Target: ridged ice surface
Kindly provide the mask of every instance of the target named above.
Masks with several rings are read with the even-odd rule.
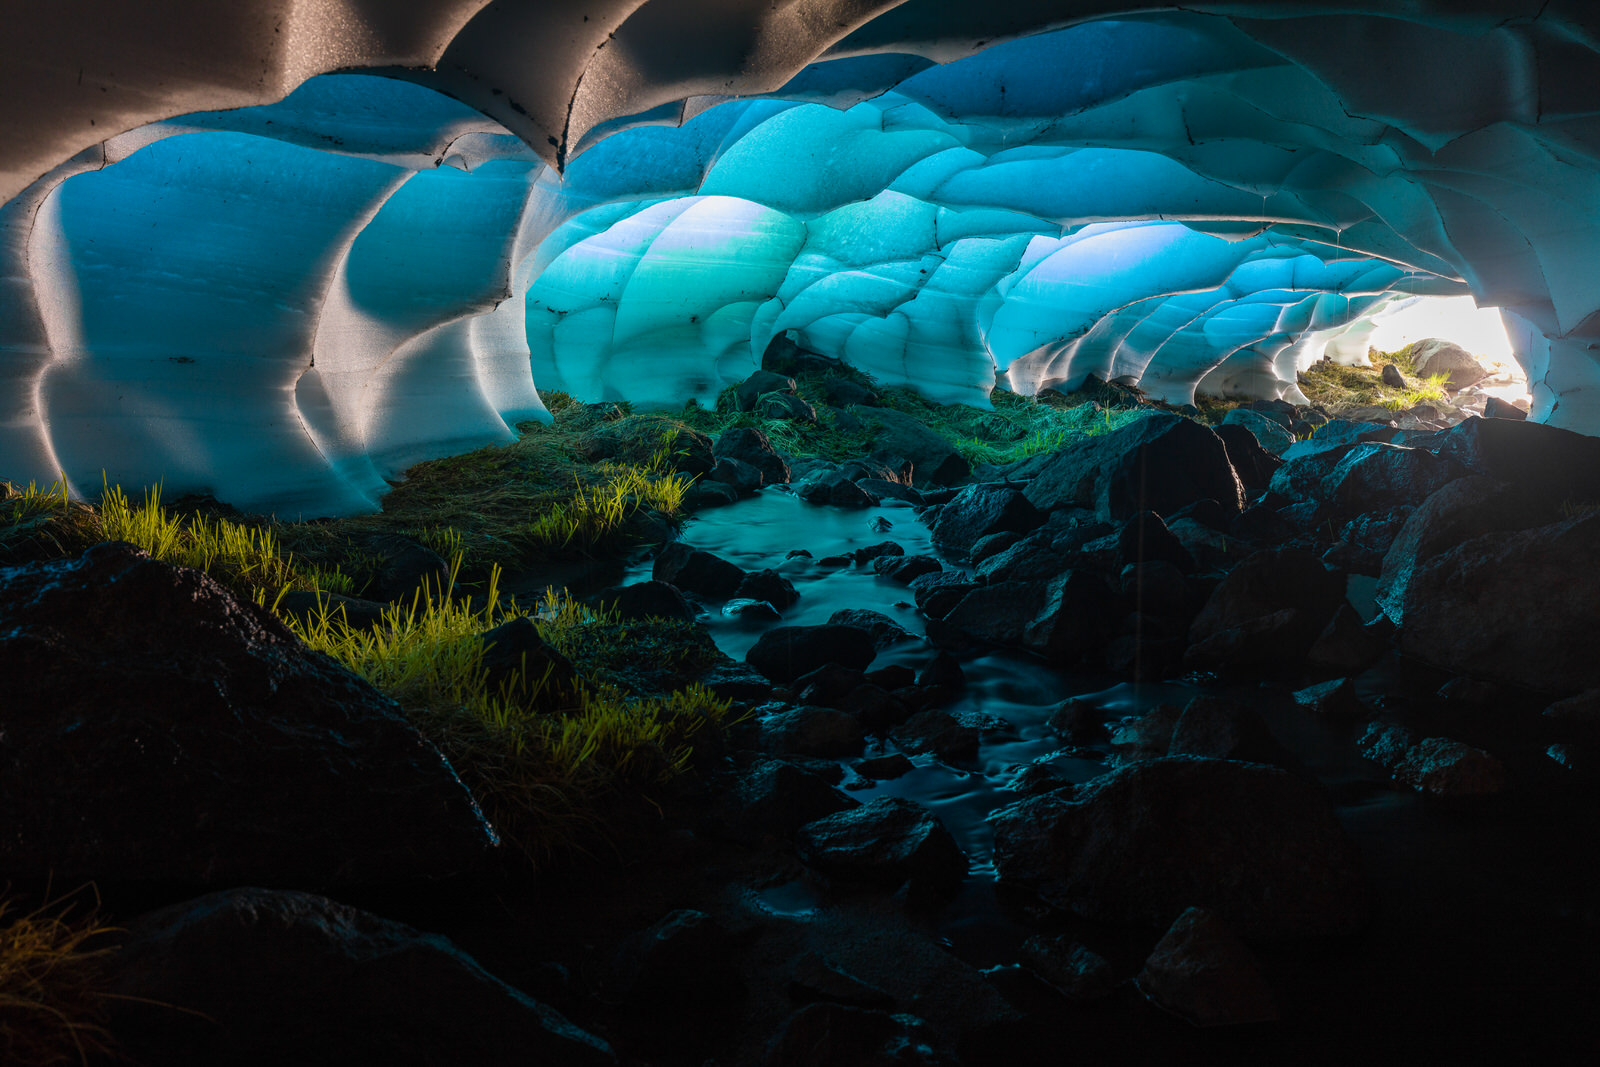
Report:
[[[0,477],[155,482],[289,515],[367,511],[410,462],[510,437],[515,422],[544,415],[534,386],[664,407],[709,398],[749,373],[777,334],[940,400],[982,404],[997,379],[1018,392],[1118,377],[1177,404],[1204,392],[1295,397],[1295,371],[1323,355],[1359,362],[1374,319],[1404,296],[1466,293],[1501,308],[1533,389],[1535,418],[1600,433],[1600,281],[1600,126],[1594,6],[1577,0],[1417,0],[1409,5],[1205,2],[1140,14],[1108,2],[834,0],[592,3],[247,0],[193,8],[164,33],[113,4],[49,7],[4,45],[0,241]]]

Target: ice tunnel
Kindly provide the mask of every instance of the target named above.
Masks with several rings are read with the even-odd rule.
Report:
[[[1600,250],[1600,13],[1585,0],[1416,0],[1412,3],[1208,2],[1140,6],[1108,0],[789,0],[621,0],[614,2],[301,0],[127,5],[71,0],[41,10],[8,0],[0,222],[0,478],[163,484],[289,517],[365,512],[410,463],[510,437],[517,422],[545,415],[535,387],[672,408],[743,379],[778,335],[941,401],[983,405],[996,382],[1023,393],[1097,377],[1126,380],[1175,405],[1204,394],[1297,398],[1296,372],[1320,357],[1362,361],[1366,336],[1388,309],[1417,295],[1465,295],[1502,310],[1540,421],[1600,434],[1600,288],[1590,268]]]

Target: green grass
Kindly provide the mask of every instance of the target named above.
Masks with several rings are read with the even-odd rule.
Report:
[[[490,691],[479,633],[509,618],[531,615],[544,638],[559,649],[574,652],[579,671],[593,678],[582,652],[595,629],[616,631],[617,619],[562,597],[549,597],[536,614],[512,605],[496,609],[497,571],[492,574],[486,596],[472,600],[454,595],[453,584],[389,608],[383,624],[370,630],[351,627],[340,613],[321,612],[307,621],[286,620],[310,647],[328,654],[397,700],[406,716],[445,753],[505,839],[537,862],[599,831],[606,802],[619,795],[642,795],[687,770],[697,734],[727,724],[731,705],[693,683],[661,696],[630,696],[605,683],[582,685],[557,714],[534,709],[546,680],[536,682],[526,703],[509,698],[516,684]]]
[[[1336,416],[1342,411],[1363,407],[1382,407],[1396,412],[1406,410],[1419,404],[1448,402],[1447,373],[1420,378],[1410,358],[1410,346],[1393,353],[1371,351],[1372,367],[1357,367],[1338,365],[1328,361],[1320,361],[1299,374],[1299,385],[1309,400]],[[1406,389],[1397,389],[1382,382],[1382,371],[1386,364],[1394,364],[1406,378],[1408,385]]]

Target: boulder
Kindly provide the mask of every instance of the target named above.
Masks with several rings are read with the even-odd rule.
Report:
[[[1563,503],[1600,502],[1600,439],[1541,423],[1503,419],[1469,418],[1436,436],[1433,443],[1440,455],[1455,460],[1472,472],[1516,486],[1518,490],[1544,507],[1558,507]]]
[[[485,647],[482,663],[489,691],[503,694],[524,707],[545,712],[555,712],[577,707],[578,671],[568,658],[544,640],[532,618],[523,616],[508,620],[481,634],[478,641]]]
[[[863,730],[858,720],[847,712],[820,706],[802,706],[768,716],[760,725],[761,747],[768,753],[823,757],[846,756],[860,753],[863,743]]]
[[[1134,515],[1123,528],[1118,537],[1116,551],[1116,563],[1119,569],[1124,566],[1161,562],[1172,564],[1182,571],[1192,570],[1194,561],[1183,545],[1168,527],[1159,514],[1153,511],[1141,511]]]
[[[1268,765],[1179,756],[1132,763],[1087,785],[1070,800],[1055,794],[1027,799],[993,814],[995,861],[1002,882],[1033,890],[1050,903],[1094,921],[1165,926],[1191,905],[1211,909],[1247,938],[1277,938],[1351,933],[1363,923],[1367,910],[1367,891],[1354,845],[1339,826],[1326,799],[1315,785]]]
[[[892,736],[896,744],[906,753],[919,754],[930,753],[945,761],[973,759],[977,754],[981,737],[981,729],[944,710],[930,709],[913,715],[893,731]]]
[[[1110,994],[1119,985],[1107,960],[1066,935],[1051,936],[1036,935],[1025,941],[1020,950],[1021,961],[1070,1000],[1084,1002],[1100,999]]]
[[[790,682],[826,664],[835,663],[864,671],[876,655],[872,634],[855,626],[825,624],[812,626],[780,626],[767,631],[746,654],[746,661],[770,679],[780,682]]]
[[[855,413],[868,423],[878,425],[874,445],[877,453],[901,457],[912,463],[912,484],[918,488],[933,485],[956,485],[965,481],[971,473],[970,465],[944,436],[932,430],[911,415],[889,408],[860,409]]]
[[[1297,762],[1274,737],[1259,713],[1244,704],[1221,697],[1203,695],[1193,698],[1185,708],[1173,728],[1167,751],[1172,756],[1184,755],[1270,764],[1287,768],[1295,766]]]
[[[1147,509],[1166,515],[1200,499],[1214,499],[1235,513],[1243,507],[1243,487],[1221,439],[1208,428],[1176,414],[1156,413],[1136,420],[1112,432],[1069,445],[1046,457],[1025,492],[1028,502],[1045,513],[1069,506],[1092,508],[1103,517],[1121,520]]]
[[[1297,705],[1322,718],[1355,720],[1365,716],[1365,710],[1349,677],[1320,683],[1295,691],[1292,696]]]
[[[1397,365],[1390,363],[1383,365],[1380,375],[1381,380],[1383,384],[1392,388],[1404,390],[1410,387],[1403,374]]]
[[[773,391],[764,394],[756,401],[754,413],[764,419],[781,419],[813,424],[817,423],[818,417],[815,408],[807,401],[792,392]]]
[[[827,621],[829,625],[852,627],[866,632],[877,650],[881,651],[906,640],[912,639],[912,635],[888,615],[871,610],[846,608],[836,611],[830,615]]]
[[[1021,490],[1015,487],[987,484],[966,486],[948,503],[939,508],[931,529],[933,543],[943,551],[967,556],[980,539],[1000,532],[1023,533],[1036,528],[1044,522],[1045,516],[1030,504]]]
[[[711,553],[692,548],[681,542],[673,542],[663,547],[652,566],[652,579],[717,600],[724,600],[733,596],[746,577],[746,572],[734,564]]]
[[[1410,358],[1417,374],[1423,378],[1443,374],[1448,375],[1445,385],[1449,392],[1458,392],[1488,377],[1489,373],[1468,350],[1450,341],[1437,338],[1429,338],[1414,343],[1410,348]]]
[[[746,573],[733,593],[735,598],[747,598],[766,602],[781,612],[797,602],[799,595],[793,583],[771,568],[759,571]]]
[[[726,430],[719,436],[714,446],[714,455],[719,458],[725,457],[739,460],[760,470],[767,484],[787,484],[791,478],[788,465],[761,431],[753,428],[740,427]]]
[[[1239,426],[1250,432],[1257,440],[1261,448],[1274,455],[1280,455],[1295,443],[1295,437],[1286,424],[1261,412],[1241,408],[1237,408],[1228,412],[1223,421],[1222,426]]]
[[[1289,665],[1304,658],[1313,641],[1319,636],[1344,598],[1345,575],[1327,570],[1316,556],[1301,549],[1285,548],[1258,551],[1236,567],[1219,583],[1189,629],[1190,648],[1185,661],[1193,666],[1220,665]]]
[[[784,760],[762,760],[743,773],[720,807],[726,822],[737,831],[749,834],[789,835],[802,824],[857,806],[858,802],[817,775]]]
[[[604,983],[606,997],[627,1007],[623,1025],[657,1044],[673,1048],[702,1047],[707,1030],[718,1031],[738,1023],[747,989],[739,964],[739,941],[712,916],[702,911],[687,908],[673,911],[649,927],[631,934],[617,949]]]
[[[364,549],[380,557],[381,563],[363,594],[369,599],[382,602],[402,601],[408,603],[420,593],[430,589],[437,596],[449,581],[450,565],[440,554],[416,541],[398,534],[380,533],[365,538],[361,544]]]
[[[865,508],[877,506],[879,499],[852,481],[844,471],[835,469],[816,471],[805,476],[796,487],[796,494],[810,504],[849,508]]]
[[[614,605],[621,618],[631,620],[655,617],[692,622],[696,616],[695,609],[677,587],[666,582],[652,580],[614,588],[602,594],[599,599],[601,603]]]
[[[880,400],[876,393],[869,388],[847,378],[839,377],[829,377],[822,384],[824,398],[829,405],[839,408],[846,408],[859,405],[872,407],[879,406]]]
[[[1254,500],[1267,491],[1273,476],[1283,462],[1280,456],[1263,448],[1258,438],[1246,426],[1225,424],[1213,428],[1219,439],[1223,441],[1228,457],[1240,480],[1246,501]]]
[[[0,569],[0,676],[7,678],[0,728],[0,805],[8,828],[0,845],[0,877],[85,881],[322,887],[441,878],[480,866],[497,840],[469,793],[437,750],[402,717],[397,704],[325,656],[308,650],[271,612],[237,598],[204,573],[159,563],[127,543],[93,546],[78,559]]]
[[[1390,770],[1395,779],[1421,792],[1444,797],[1482,796],[1502,792],[1506,785],[1506,771],[1501,761],[1486,751],[1443,737],[1426,738],[1409,748],[1404,755]]]
[[[1486,399],[1481,417],[1488,419],[1505,419],[1519,421],[1527,421],[1528,412],[1512,403],[1496,396],[1491,395]]]
[[[788,985],[788,992],[792,1000],[802,1004],[820,1002],[867,1008],[887,1008],[893,1006],[893,998],[882,990],[858,978],[837,964],[814,952],[805,952],[796,960]]]
[[[274,608],[280,613],[294,616],[304,625],[313,625],[325,610],[327,615],[336,619],[342,617],[354,629],[370,629],[382,623],[383,614],[391,608],[389,604],[327,592],[287,591],[278,601]]]
[[[1319,495],[1331,505],[1330,510],[1336,519],[1399,508],[1413,508],[1450,482],[1468,473],[1465,467],[1452,458],[1425,450],[1375,442],[1354,445],[1323,480]]]
[[[124,943],[110,958],[108,1000],[117,1041],[132,1061],[151,1064],[310,1065],[340,1067],[360,1062],[415,1066],[448,1063],[507,1065],[536,1062],[598,1066],[617,1062],[605,1042],[490,974],[450,941],[308,893],[244,888],[220,892],[142,916],[129,925]]]
[[[925,1022],[913,1016],[831,1003],[814,1003],[795,1011],[774,1037],[765,1065],[771,1067],[954,1067],[960,1061],[939,1046]]]
[[[771,393],[779,393],[794,394],[797,384],[792,377],[766,370],[758,370],[736,386],[733,395],[735,410],[742,412],[748,412],[756,409],[762,396]]]
[[[738,496],[749,496],[766,484],[766,476],[761,470],[749,463],[726,456],[716,458],[714,467],[706,477],[706,480],[723,484],[732,488]]]
[[[1068,570],[1045,582],[1005,582],[973,587],[944,616],[946,622],[974,638],[996,645],[1023,647],[1039,653],[1059,663],[1073,662],[1099,653],[1108,637],[1107,617],[1115,601],[1103,578],[1084,570]]]
[[[1256,956],[1215,914],[1193,906],[1180,915],[1155,948],[1136,979],[1139,990],[1155,1004],[1199,1027],[1272,1022],[1280,1017]]]
[[[870,803],[807,823],[798,830],[795,841],[802,861],[831,877],[894,888],[910,881],[913,891],[950,892],[966,875],[967,860],[939,819],[921,805],[901,797],[881,796]]]
[[[924,575],[940,573],[943,569],[942,563],[936,557],[923,555],[912,556],[881,557],[873,561],[874,572],[898,583],[907,584]]]

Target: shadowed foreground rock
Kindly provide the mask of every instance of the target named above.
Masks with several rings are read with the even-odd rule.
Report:
[[[137,1062],[166,1064],[305,1065],[555,1064],[594,1067],[616,1062],[608,1046],[554,1011],[494,977],[450,941],[311,894],[235,888],[170,907],[135,920],[125,945],[113,958],[112,992],[128,1000],[114,1000],[113,1032]]]
[[[1086,786],[1073,801],[1051,794],[1022,801],[991,816],[995,838],[995,859],[1001,881],[1036,891],[1045,900],[1091,920],[1157,926],[1168,924],[1189,906],[1211,909],[1245,937],[1270,938],[1350,933],[1363,923],[1367,909],[1367,892],[1355,849],[1317,788],[1275,767],[1229,760],[1170,757],[1131,764]]]
[[[478,866],[494,842],[493,832],[443,756],[400,717],[396,704],[325,656],[308,650],[269,611],[241,601],[203,573],[155,562],[132,545],[113,543],[93,547],[79,559],[0,570],[0,676],[7,680],[0,730],[0,875],[33,879],[180,882],[214,886],[244,883],[313,887],[442,877]]]

